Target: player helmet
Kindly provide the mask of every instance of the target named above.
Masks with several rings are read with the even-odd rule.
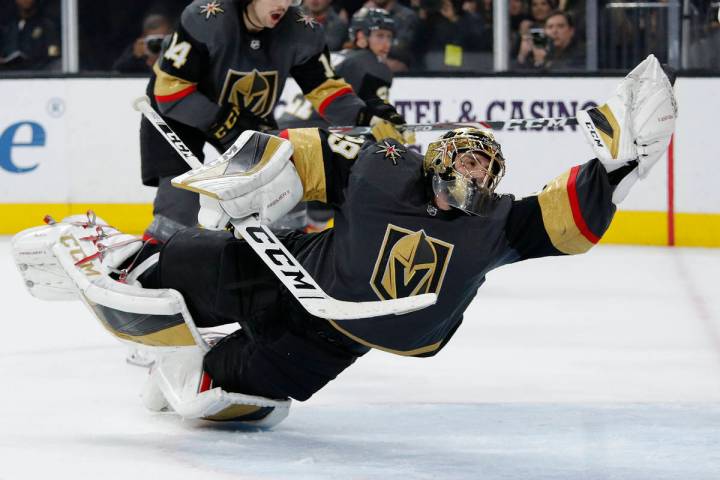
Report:
[[[361,31],[368,37],[371,31],[381,29],[388,30],[395,34],[395,21],[392,17],[386,10],[378,8],[369,8],[363,7],[353,14],[348,31],[350,39],[354,44],[357,32]]]
[[[450,205],[469,213],[479,215],[483,214],[495,189],[505,173],[505,161],[500,145],[491,132],[472,127],[453,130],[445,134],[439,139],[430,143],[424,158],[423,167],[426,174],[432,176],[432,187],[436,196],[444,199]]]

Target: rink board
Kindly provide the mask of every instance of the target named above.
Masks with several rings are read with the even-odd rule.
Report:
[[[141,186],[138,137],[139,114],[131,109],[131,100],[144,93],[145,79],[0,79],[0,202],[0,233],[8,234],[38,223],[46,212],[61,217],[68,212],[82,212],[90,206],[120,228],[138,233],[150,220],[153,189]],[[716,186],[720,171],[715,154],[713,112],[720,110],[720,97],[706,95],[720,86],[720,80],[708,78],[681,78],[676,85],[680,114],[673,151],[656,166],[645,181],[637,185],[621,209],[604,242],[664,245],[720,246],[720,193]],[[397,78],[390,97],[410,123],[574,116],[577,110],[597,104],[611,94],[619,78],[482,78]],[[499,135],[509,166],[500,190],[524,196],[540,189],[545,182],[592,155],[580,132],[567,128],[561,131],[507,131]],[[290,81],[278,103],[278,114],[298,88]],[[418,148],[423,148],[436,134],[418,134]]]

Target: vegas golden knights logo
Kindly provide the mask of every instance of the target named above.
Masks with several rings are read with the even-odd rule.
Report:
[[[249,72],[240,72],[230,69],[227,74],[220,98],[219,105],[224,105],[229,102],[260,117],[264,117],[272,111],[276,101],[278,85],[278,71],[260,72],[256,70]]]
[[[426,293],[435,293],[439,294],[447,267],[453,250],[453,245],[431,237],[427,236],[423,230],[415,232],[389,224],[378,256],[370,283],[372,288],[381,300],[396,299]]]

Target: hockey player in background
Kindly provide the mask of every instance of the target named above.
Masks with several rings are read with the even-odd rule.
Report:
[[[395,22],[385,10],[374,8],[361,8],[352,17],[349,29],[349,37],[353,47],[331,55],[331,61],[337,75],[349,83],[360,98],[368,105],[381,105],[389,103],[389,91],[394,76],[385,64],[395,33]],[[314,108],[304,95],[298,94],[290,102],[278,121],[280,128],[327,127],[331,126]],[[321,230],[328,226],[332,216],[332,209],[320,202],[311,202],[307,207],[307,230]],[[405,144],[414,142],[414,137],[406,136],[403,140]]]
[[[391,105],[384,103],[366,104],[355,95],[351,86],[336,75],[332,68],[322,29],[315,20],[296,7],[298,0],[195,0],[182,13],[179,27],[164,47],[148,86],[148,95],[165,120],[197,157],[203,159],[203,146],[207,141],[222,153],[244,130],[269,131],[277,129],[272,111],[288,77],[292,76],[317,112],[332,123],[340,125],[368,125],[374,116],[396,124],[404,122]],[[163,242],[178,229],[196,224],[198,207],[197,195],[171,188],[169,179],[186,171],[188,167],[144,118],[140,131],[142,178],[145,185],[158,187],[153,209],[154,220],[145,233]]]
[[[627,76],[609,102],[578,114],[578,121],[597,157],[549,181],[538,193],[522,198],[495,192],[508,162],[492,133],[474,128],[454,129],[430,144],[424,156],[391,139],[364,140],[308,129],[282,131],[280,138],[255,132],[246,140],[237,156],[175,178],[175,185],[201,193],[205,230],[190,227],[175,234],[158,254],[149,257],[131,237],[99,228],[106,245],[102,265],[65,260],[66,269],[84,268],[83,283],[91,270],[114,266],[126,283],[93,281],[92,286],[102,289],[102,304],[90,306],[107,328],[124,339],[143,339],[143,323],[161,322],[152,337],[170,339],[180,324],[116,311],[111,305],[123,290],[158,296],[164,287],[180,292],[197,327],[236,323],[242,328],[214,343],[208,351],[193,347],[158,356],[144,394],[145,405],[154,410],[171,409],[186,418],[228,419],[270,426],[287,416],[290,399],[306,400],[372,348],[401,355],[423,357],[436,355],[459,329],[463,314],[490,271],[500,266],[538,257],[584,253],[597,243],[609,226],[617,205],[664,154],[674,130],[677,109],[670,81],[652,55]],[[254,213],[266,224],[283,215],[301,198],[321,199],[336,208],[336,228],[319,233],[287,235],[280,240],[326,292],[339,299],[351,301],[388,300],[435,292],[439,298],[434,306],[402,315],[346,321],[327,320],[309,315],[244,241],[223,230],[228,217],[241,218]],[[64,223],[19,234],[14,241],[15,251],[38,255],[32,239],[46,236],[60,260],[73,252],[56,246],[91,245],[92,234],[99,227]],[[237,168],[252,166],[246,175]]]
[[[331,55],[332,65],[337,75],[349,83],[360,98],[367,104],[389,102],[389,91],[394,76],[385,64],[395,33],[395,22],[385,10],[374,8],[361,8],[352,17],[349,29],[349,37],[353,47]],[[330,127],[329,123],[313,109],[312,105],[302,94],[298,94],[291,101],[278,121],[280,128],[321,127]]]

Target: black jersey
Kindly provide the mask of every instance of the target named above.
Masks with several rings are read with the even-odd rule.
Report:
[[[154,96],[161,113],[174,120],[206,132],[216,120],[221,109],[230,103],[239,107],[245,115],[249,114],[259,119],[271,118],[274,107],[288,76],[292,76],[315,109],[333,123],[354,124],[359,111],[364,105],[348,84],[337,77],[331,66],[322,28],[299,9],[291,6],[275,28],[252,33],[245,27],[239,2],[228,0],[195,0],[184,9],[178,29],[164,47],[159,60],[154,69]]]
[[[379,98],[387,102],[389,98],[389,89],[392,83],[393,75],[387,65],[382,62],[368,49],[351,49],[331,54],[332,64],[336,74],[348,82],[359,97],[363,100]],[[309,127],[326,127],[330,126],[328,122],[314,110],[312,105],[302,94],[298,94],[291,101],[278,121],[281,128]]]
[[[342,322],[329,322],[338,330],[363,345],[404,355],[429,356],[439,352],[462,322],[464,312],[492,269],[521,260],[544,256],[582,253],[590,249],[609,226],[616,208],[611,201],[612,189],[604,167],[596,160],[575,167],[547,184],[540,193],[520,199],[498,194],[487,216],[471,216],[457,210],[440,211],[434,205],[422,167],[422,156],[391,140],[364,143],[357,138],[328,134],[316,129],[297,129],[281,132],[295,145],[293,160],[305,187],[306,199],[326,201],[335,207],[335,227],[322,233],[305,235],[287,245],[324,290],[338,299],[356,301],[390,299],[425,293],[438,293],[437,305],[404,315]]]

